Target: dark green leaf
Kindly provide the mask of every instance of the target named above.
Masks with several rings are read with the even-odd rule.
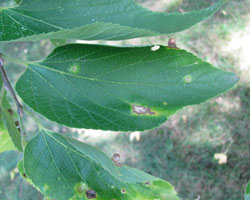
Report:
[[[123,48],[106,46],[73,44],[57,48],[47,59],[42,62],[29,64],[27,70],[17,83],[16,88],[18,93],[26,104],[49,119],[71,127],[123,131],[130,131],[150,129],[158,126],[165,121],[172,114],[184,106],[201,103],[231,88],[237,81],[237,77],[232,73],[222,71],[201,60],[192,54],[182,50],[169,48],[161,46],[157,51],[155,47],[145,47]]]
[[[153,12],[141,7],[133,0],[52,0],[23,0],[18,7],[12,8],[0,8],[0,41],[21,40],[21,41],[43,39],[47,38],[52,39],[56,39],[71,38],[89,40],[119,40],[149,36],[157,36],[163,34],[167,34],[181,31],[188,28],[205,19],[214,13],[224,4],[224,0],[220,0],[208,8],[203,10],[186,13],[159,13]]]
[[[113,200],[111,199],[122,200],[124,199],[129,200],[153,200],[157,199],[162,200],[178,200],[175,190],[170,184],[163,180],[144,173],[138,170],[126,166],[120,167],[116,166],[113,161],[102,152],[89,145],[63,136],[59,134],[42,130],[38,135],[27,144],[24,155],[24,165],[25,173],[33,183],[45,196],[59,200],[88,199],[86,193],[88,190],[90,194],[96,194],[96,199],[101,200]]]

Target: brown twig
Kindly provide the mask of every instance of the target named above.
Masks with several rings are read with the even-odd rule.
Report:
[[[14,100],[16,104],[18,113],[21,118],[23,115],[23,113],[22,106],[18,100],[16,95],[11,85],[7,75],[4,69],[3,64],[4,61],[3,58],[2,59],[0,54],[0,71],[2,75],[3,80],[6,90],[9,91]]]

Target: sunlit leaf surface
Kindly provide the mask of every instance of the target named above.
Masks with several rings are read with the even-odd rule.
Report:
[[[87,144],[68,138],[56,133],[43,130],[29,142],[25,150],[24,157],[24,170],[30,181],[47,197],[59,200],[87,199],[108,200],[116,199],[117,200],[153,200],[157,199],[162,200],[178,200],[175,190],[169,183],[161,179],[154,177],[136,169],[125,166],[116,166],[115,163],[102,152]]]
[[[72,44],[55,49],[44,61],[36,63],[30,63],[26,71],[17,83],[16,88],[18,93],[25,103],[35,110],[51,120],[70,127],[96,129],[120,131],[130,131],[151,129],[160,125],[172,114],[184,106],[201,103],[231,88],[237,81],[237,77],[232,73],[222,71],[201,60],[192,54],[180,49],[173,49],[161,46],[156,47],[139,47],[127,48],[92,45]]]
[[[11,8],[0,8],[0,41],[19,40],[23,41],[28,40],[35,40],[48,38],[53,39],[71,38],[89,40],[119,40],[149,36],[157,36],[163,34],[178,32],[188,28],[205,19],[214,13],[224,4],[223,0],[219,1],[208,8],[202,10],[185,13],[155,13],[140,6],[133,0],[47,0],[23,0],[17,7]]]

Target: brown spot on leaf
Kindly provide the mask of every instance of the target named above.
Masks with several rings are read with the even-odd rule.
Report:
[[[18,128],[19,124],[20,126],[19,121],[15,121],[15,124]]]
[[[86,191],[86,197],[89,199],[95,199],[96,197],[96,192],[93,190],[90,189]]]
[[[152,112],[150,108],[142,106],[140,106],[133,104],[133,112],[137,114],[147,114],[154,115],[155,113],[156,112]]]
[[[13,110],[11,109],[6,110],[8,111],[11,116],[13,115]]]
[[[148,186],[152,184],[148,181],[144,183],[146,184],[144,185],[148,185]]]

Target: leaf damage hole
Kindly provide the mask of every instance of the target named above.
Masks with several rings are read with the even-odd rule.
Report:
[[[121,166],[120,159],[121,161],[121,157],[119,153],[115,153],[112,157],[111,159],[115,164],[115,165],[120,167]]]
[[[90,189],[86,191],[86,197],[89,199],[95,199],[96,197],[97,196],[95,191]]]
[[[133,104],[133,112],[140,115],[143,114],[147,114],[154,115],[155,113],[156,112],[152,112],[151,109],[152,108],[144,107],[145,106],[140,106]]]
[[[155,45],[151,47],[151,51],[156,51],[160,49],[160,46],[159,45]]]

